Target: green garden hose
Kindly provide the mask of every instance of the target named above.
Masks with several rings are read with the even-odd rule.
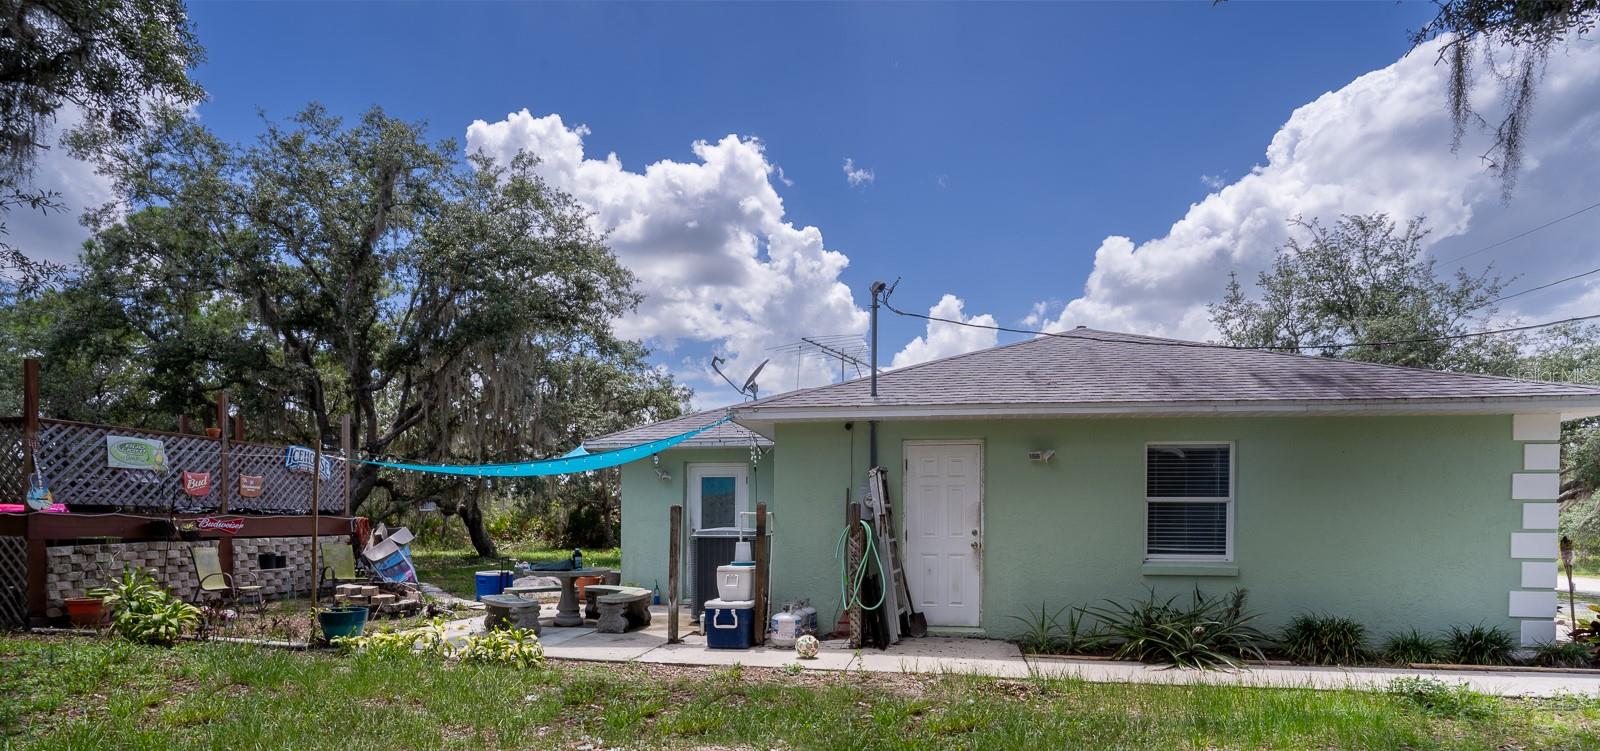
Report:
[[[880,596],[878,601],[870,606],[861,602],[860,595],[869,559],[876,561],[881,583],[887,581],[883,567],[882,561],[877,552],[871,526],[866,520],[857,522],[863,527],[865,543],[861,560],[855,573],[855,582],[852,588],[850,581],[850,574],[845,556],[845,547],[851,527],[847,526],[840,535],[837,543],[835,556],[841,573],[841,607],[846,611],[857,604],[865,610],[875,610],[883,604],[886,597],[886,588],[880,586]]]

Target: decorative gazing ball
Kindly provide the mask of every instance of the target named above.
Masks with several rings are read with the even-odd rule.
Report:
[[[820,643],[816,637],[808,634],[800,636],[797,640],[795,646],[796,653],[800,658],[807,659],[815,659],[819,651]]]

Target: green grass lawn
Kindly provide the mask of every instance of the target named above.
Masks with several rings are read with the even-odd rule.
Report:
[[[496,666],[447,665],[420,655],[388,661],[215,643],[184,643],[172,649],[133,646],[121,641],[63,637],[2,636],[0,645],[0,747],[19,749],[281,748],[392,751],[399,749],[595,748],[992,749],[1565,749],[1600,748],[1600,703],[1590,699],[1506,700],[1470,695],[1434,702],[1381,693],[1184,686],[1093,684],[1067,680],[997,680],[958,676],[804,673],[770,670],[560,663],[525,671]]]
[[[481,570],[494,570],[508,561],[556,561],[570,558],[571,550],[556,550],[539,547],[519,547],[501,545],[501,558],[489,559],[479,557],[473,549],[413,549],[413,560],[421,580],[439,586],[449,592],[469,599],[475,596],[475,572]],[[583,550],[585,566],[612,568],[620,567],[620,549],[613,548],[605,550]]]

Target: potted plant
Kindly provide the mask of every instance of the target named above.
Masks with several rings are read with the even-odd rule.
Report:
[[[180,540],[187,541],[196,541],[200,539],[200,532],[197,523],[192,520],[187,520],[177,525],[177,532]]]
[[[69,620],[74,626],[96,628],[104,624],[106,615],[105,604],[106,589],[96,589],[90,591],[85,597],[79,597],[65,598],[64,602]]]
[[[339,605],[319,610],[316,615],[324,641],[329,642],[338,637],[356,637],[362,634],[368,611],[367,607],[356,605]]]

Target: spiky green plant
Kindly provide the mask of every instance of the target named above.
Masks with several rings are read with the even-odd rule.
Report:
[[[1104,637],[1115,646],[1112,658],[1198,669],[1237,668],[1243,659],[1265,659],[1260,647],[1268,638],[1250,623],[1259,616],[1248,612],[1246,590],[1237,589],[1222,597],[1207,597],[1197,587],[1187,608],[1176,605],[1177,597],[1159,601],[1152,590],[1147,597],[1127,603],[1108,600],[1105,606],[1083,609],[1098,620]]]
[[[1481,623],[1467,626],[1451,626],[1445,638],[1446,656],[1457,664],[1502,665],[1510,663],[1517,646],[1517,639],[1503,628],[1486,626]]]
[[[1324,614],[1301,614],[1293,616],[1280,639],[1280,645],[1287,656],[1296,663],[1322,665],[1355,665],[1367,662],[1371,656],[1367,643],[1366,628],[1352,619]]]
[[[1382,659],[1390,664],[1405,665],[1420,663],[1438,663],[1445,658],[1445,648],[1439,639],[1422,633],[1414,628],[1394,633],[1388,636],[1382,648]]]

